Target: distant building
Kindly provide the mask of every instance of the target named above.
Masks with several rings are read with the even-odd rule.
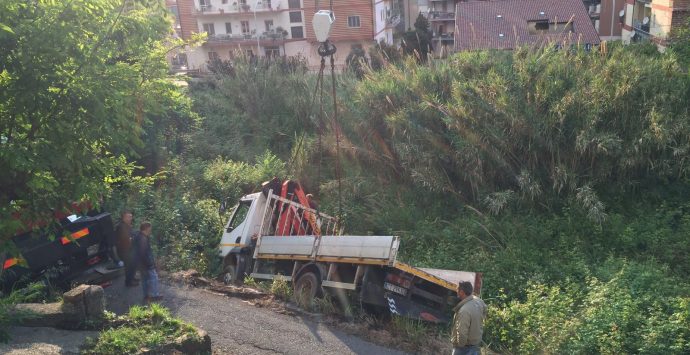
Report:
[[[499,1],[483,1],[461,2],[456,5],[454,40],[456,50],[495,49],[512,49],[524,45],[545,45],[564,46],[579,45],[586,48],[600,44],[600,39],[594,27],[588,11],[581,0],[503,0]]]
[[[620,16],[620,12],[626,7],[626,0],[584,0],[584,4],[601,39],[604,40],[621,40],[624,18]]]
[[[683,26],[685,24],[690,13],[690,0],[626,0],[626,6],[622,13],[624,20],[622,35],[623,41],[627,43],[645,41],[652,41],[661,49],[666,48],[668,36],[673,29]]]
[[[318,9],[330,9],[329,1],[305,0],[166,0],[170,3],[176,1],[176,6],[169,3],[168,7],[178,15],[180,36],[188,40],[195,33],[207,32],[208,39],[200,46],[180,54],[184,59],[189,69],[198,69],[204,71],[208,62],[214,59],[229,60],[239,52],[249,56],[270,57],[302,55],[306,58],[310,67],[315,69],[320,63],[320,58],[316,52],[317,45],[312,26],[312,16]],[[338,67],[343,65],[352,45],[367,46],[373,44],[373,3],[369,0],[354,0],[342,1],[334,0],[335,25],[331,32],[331,40],[339,47],[336,56]]]

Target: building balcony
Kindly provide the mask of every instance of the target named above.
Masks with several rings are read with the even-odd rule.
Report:
[[[642,34],[649,36],[650,34],[650,28],[649,23],[644,24],[644,22],[640,20],[634,19],[633,20],[633,28],[634,28],[636,32],[642,32]]]
[[[265,12],[271,12],[280,11],[280,4],[273,6],[259,2],[258,5],[250,4],[233,4],[217,6],[209,5],[203,5],[195,7],[193,11],[195,15],[213,15],[236,14],[244,14],[258,12],[256,13]]]
[[[434,34],[432,38],[434,40],[432,41],[441,42],[445,44],[449,42],[453,42],[454,40],[454,33],[452,32],[447,32],[449,33]]]
[[[242,34],[224,34],[208,35],[207,43],[213,44],[236,43],[255,43],[259,41],[263,44],[270,42],[283,42],[287,36],[283,33],[266,31],[259,35],[254,34],[250,33]]]
[[[431,21],[454,21],[455,19],[455,14],[456,13],[452,12],[431,11],[430,13],[429,11],[428,19]]]
[[[386,27],[394,27],[401,23],[402,19],[401,15],[398,13],[392,13],[394,14],[390,14],[386,20]]]

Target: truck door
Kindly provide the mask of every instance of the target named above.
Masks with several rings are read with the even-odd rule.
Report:
[[[221,255],[226,255],[235,248],[240,248],[244,246],[242,243],[242,239],[248,224],[247,217],[251,207],[253,200],[241,200],[239,204],[235,208],[225,228],[220,246],[221,248]]]

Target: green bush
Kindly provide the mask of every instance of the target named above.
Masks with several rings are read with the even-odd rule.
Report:
[[[157,304],[153,304],[148,307],[133,306],[126,317],[116,318],[117,326],[107,329],[100,333],[97,339],[89,339],[84,347],[83,354],[135,354],[143,348],[153,349],[171,342],[175,339],[185,334],[194,337],[199,337],[196,328],[178,319],[171,316],[169,310]]]

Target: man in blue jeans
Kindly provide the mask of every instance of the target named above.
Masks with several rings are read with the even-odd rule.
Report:
[[[132,260],[138,260],[140,269],[145,303],[149,303],[155,301],[160,301],[162,298],[159,291],[158,276],[156,270],[156,265],[150,242],[150,238],[152,234],[152,225],[148,222],[141,223],[139,232],[135,233],[132,242],[133,246],[132,251]]]

